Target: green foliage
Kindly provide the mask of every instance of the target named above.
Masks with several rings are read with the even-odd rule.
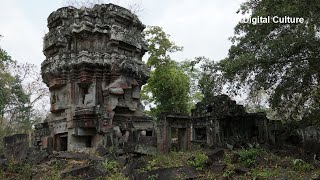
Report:
[[[112,174],[105,179],[109,180],[128,180],[128,178],[124,176],[121,172],[117,172],[113,174]]]
[[[264,168],[262,169],[254,169],[252,173],[251,173],[253,177],[253,179],[261,179],[259,178],[265,179],[275,177],[279,172],[275,169],[268,169]]]
[[[172,63],[172,60],[169,54],[170,53],[178,52],[183,50],[183,48],[177,45],[169,39],[169,35],[165,33],[161,27],[157,26],[149,26],[144,32],[145,37],[146,35],[146,40],[148,44],[148,53],[150,56],[147,62],[147,66],[157,68],[157,67]]]
[[[115,160],[110,160],[106,159],[102,164],[102,167],[107,170],[107,171],[109,174],[107,178],[105,179],[116,180],[125,180],[129,178],[127,178],[122,174],[120,170],[120,166],[118,162]],[[103,179],[105,178],[100,178]]]
[[[199,81],[201,78],[201,73],[200,64],[207,60],[207,58],[203,57],[197,57],[192,60],[188,59],[179,63],[179,67],[183,70],[185,74],[187,74],[190,80],[190,85],[189,94],[190,98],[189,103],[189,110],[187,111],[191,112],[191,110],[195,108],[195,104],[203,100],[203,95],[199,87]]]
[[[0,151],[2,151],[2,141],[3,137],[9,134],[16,133],[25,133],[32,128],[32,124],[30,119],[32,110],[30,104],[30,95],[26,93],[22,86],[22,82],[21,78],[19,74],[15,75],[12,71],[12,67],[16,67],[17,63],[11,59],[7,52],[0,47],[0,109],[0,126],[1,124],[0,133]]]
[[[147,171],[156,169],[160,167],[167,168],[171,167],[175,167],[182,166],[183,164],[183,160],[187,158],[185,157],[188,155],[178,152],[171,152],[168,154],[159,153],[155,155],[148,161],[148,165],[143,169]]]
[[[32,176],[32,165],[28,163],[24,162],[25,163],[18,163],[14,162],[11,160],[9,160],[8,165],[6,171],[11,173],[14,174],[16,179],[30,179]]]
[[[106,172],[115,173],[118,171],[119,166],[118,162],[114,160],[110,160],[106,159],[102,164],[102,167],[108,171]]]
[[[225,170],[222,176],[228,178],[228,179],[232,177],[231,176],[235,173],[234,170],[227,169],[226,172]]]
[[[171,53],[182,50],[182,47],[177,46],[173,42],[169,40],[169,35],[165,34],[161,27],[154,26],[150,26],[145,32],[146,40],[149,44],[148,48],[150,56],[147,62],[147,66],[152,68],[151,76],[149,79],[147,84],[143,87],[141,99],[147,104],[153,104],[157,107],[152,108],[149,114],[153,116],[158,116],[162,112],[173,112],[186,113],[188,112],[189,94],[190,82],[189,78],[179,66],[176,62],[171,59],[170,54]]]
[[[310,164],[300,159],[295,159],[293,160],[292,161],[293,169],[296,171],[310,171],[314,169],[314,167]]]
[[[158,179],[159,174],[156,174],[148,176],[148,180],[154,180]]]
[[[262,150],[253,148],[251,149],[247,149],[249,150],[243,149],[238,152],[240,156],[239,160],[241,161],[239,162],[246,166],[249,167],[253,167],[251,166],[255,165],[256,157],[262,152],[260,151]]]
[[[196,167],[197,170],[203,170],[203,169],[208,158],[207,155],[201,152],[197,152],[194,157],[194,159],[188,161],[188,164],[192,166]]]
[[[294,119],[311,118],[316,119],[320,114],[320,68],[319,44],[320,42],[319,34],[320,26],[320,5],[317,1],[277,0],[248,0],[242,4],[239,11],[247,17],[255,17],[274,16],[283,17],[287,16],[304,18],[304,23],[290,24],[279,23],[253,24],[239,22],[235,28],[235,34],[230,40],[234,43],[229,50],[229,56],[217,63],[208,64],[205,68],[210,71],[209,78],[204,76],[214,84],[207,91],[212,90],[217,93],[222,91],[222,85],[228,84],[230,94],[240,94],[244,89],[249,91],[249,99],[252,100],[259,95],[258,91],[265,90],[267,100],[272,109],[282,116],[283,119]]]
[[[161,112],[179,112],[186,113],[188,108],[188,103],[189,99],[188,95],[189,87],[189,80],[187,76],[180,70],[176,66],[172,64],[173,65],[168,65],[160,67],[153,71],[148,83],[147,87],[149,88],[151,93],[153,94],[155,103],[157,107],[156,111]]]

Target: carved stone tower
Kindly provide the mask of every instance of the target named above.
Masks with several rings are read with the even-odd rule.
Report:
[[[135,15],[126,9],[112,4],[104,4],[96,5],[92,8],[83,8],[65,7],[51,13],[48,18],[48,25],[49,31],[44,38],[44,47],[43,51],[46,57],[41,66],[43,80],[49,88],[51,95],[51,104],[50,115],[47,121],[50,129],[50,135],[53,139],[53,147],[57,150],[72,150],[85,147],[93,147],[99,144],[112,145],[122,138],[122,133],[126,134],[128,139],[134,141],[139,131],[147,131],[152,130],[152,124],[149,117],[145,116],[143,112],[143,107],[140,101],[140,90],[142,85],[146,83],[149,76],[149,71],[141,60],[147,49],[141,34],[145,27]]]

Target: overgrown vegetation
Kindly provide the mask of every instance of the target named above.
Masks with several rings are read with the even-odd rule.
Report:
[[[127,178],[121,173],[121,169],[120,169],[121,167],[117,161],[115,160],[110,160],[106,159],[102,164],[103,168],[107,170],[107,172],[109,175],[107,179],[114,180],[127,180]]]
[[[10,55],[0,46],[0,126],[0,153],[3,152],[3,144],[2,140],[4,136],[16,133],[27,133],[32,130],[32,125],[37,122],[41,121],[45,117],[46,113],[44,107],[48,105],[44,97],[48,97],[48,89],[43,85],[40,74],[34,65],[26,63],[24,64],[20,64],[16,61],[12,59]]]
[[[313,123],[319,122],[320,104],[320,73],[319,66],[320,61],[319,50],[320,4],[314,1],[270,0],[248,0],[242,4],[238,12],[244,14],[243,18],[271,17],[300,17],[304,19],[304,23],[266,23],[257,25],[250,23],[243,23],[239,22],[234,29],[234,36],[230,38],[233,44],[230,48],[228,56],[217,63],[211,62],[205,64],[204,69],[205,69],[203,78],[206,86],[203,86],[205,92],[221,93],[226,86],[230,95],[243,95],[243,89],[248,93],[248,100],[255,109],[259,109],[267,103],[272,109],[272,115],[286,121],[299,120],[303,119],[311,121]]]
[[[159,116],[160,113],[165,112],[190,113],[192,108],[196,102],[198,102],[202,97],[196,86],[196,76],[199,74],[194,66],[199,62],[199,60],[191,61],[186,61],[179,63],[172,59],[170,55],[172,53],[181,51],[184,49],[177,45],[169,39],[169,35],[165,33],[161,27],[156,26],[152,26],[147,28],[144,32],[148,46],[149,57],[146,64],[151,70],[151,76],[147,84],[143,87],[142,94],[142,99],[145,104],[154,106],[150,106],[150,110],[149,114],[155,117]],[[189,84],[191,80],[193,84]]]
[[[296,171],[309,171],[313,169],[314,169],[312,165],[306,162],[301,159],[293,159],[291,162],[293,166],[293,169]]]
[[[208,158],[207,155],[202,152],[198,151],[195,154],[193,159],[189,160],[188,159],[188,164],[192,165],[192,166],[196,167],[197,170],[203,170],[203,169]]]
[[[251,149],[243,149],[238,152],[240,156],[240,158],[239,159],[242,164],[247,167],[251,167],[255,165],[256,159],[256,158],[261,152],[261,150],[259,149],[253,148]]]

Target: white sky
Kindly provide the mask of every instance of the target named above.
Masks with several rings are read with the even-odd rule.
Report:
[[[225,57],[231,44],[228,38],[233,35],[233,29],[241,17],[236,12],[244,0],[176,0],[126,0],[126,2],[118,0],[113,2],[123,4],[130,4],[137,3],[143,10],[140,14],[140,20],[146,25],[155,25],[163,27],[166,33],[170,34],[172,39],[176,44],[184,47],[184,52],[173,55],[177,61],[198,56],[205,56],[214,60],[219,60]],[[16,60],[20,62],[27,62],[35,64],[40,68],[40,64],[45,58],[42,52],[42,39],[47,30],[46,24],[48,15],[53,11],[66,4],[66,0],[0,0],[0,33],[3,37],[0,41],[0,46],[4,49]]]

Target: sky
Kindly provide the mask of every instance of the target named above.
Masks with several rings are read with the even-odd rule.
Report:
[[[141,21],[148,26],[161,26],[164,30],[176,44],[184,47],[184,52],[175,53],[172,57],[178,61],[189,59],[199,56],[204,56],[216,61],[225,58],[232,43],[227,39],[232,36],[234,27],[241,18],[236,12],[244,0],[160,0],[115,0],[111,1],[95,0],[85,0],[91,2],[112,2],[127,7],[131,5],[137,4],[141,10],[138,14]],[[75,5],[82,4],[82,1],[72,0],[0,0],[0,33],[3,37],[0,40],[0,47],[5,50],[16,60],[23,63],[28,62],[36,65],[40,68],[41,63],[45,58],[42,52],[43,38],[46,32],[48,32],[47,26],[47,18],[50,13],[61,7],[68,5]]]

